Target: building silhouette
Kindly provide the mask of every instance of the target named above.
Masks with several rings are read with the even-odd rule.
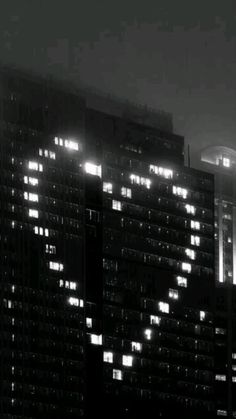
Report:
[[[216,323],[215,333],[216,351],[216,385],[217,415],[232,418],[236,416],[236,405],[235,401],[236,389],[236,336],[235,332],[236,320],[236,293],[235,289],[236,283],[236,186],[234,180],[236,172],[236,150],[223,146],[212,146],[206,148],[201,151],[198,161],[198,167],[213,174],[215,178],[215,233],[216,277],[215,323]]]
[[[12,70],[1,69],[0,142],[1,275],[0,290],[1,294],[0,347],[1,375],[0,418],[93,418],[98,415],[104,418],[178,417],[198,419],[215,417],[214,324],[214,184],[212,175],[184,166],[183,155],[184,139],[163,128],[172,122],[167,114],[157,113],[155,124],[140,122],[140,113],[121,108],[122,114],[99,111],[75,90]]]

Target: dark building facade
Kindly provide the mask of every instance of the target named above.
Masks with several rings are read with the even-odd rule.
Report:
[[[236,332],[236,251],[236,192],[234,179],[236,166],[236,150],[224,146],[216,145],[203,149],[197,159],[198,167],[213,174],[215,178],[215,262],[216,281],[215,300],[215,351],[216,355],[215,360],[215,370],[217,409],[217,416],[223,416],[229,418],[236,417]]]
[[[103,418],[179,417],[184,418],[214,417],[214,268],[213,223],[214,185],[212,176],[196,170],[185,168],[183,162],[183,138],[164,130],[162,121],[161,129],[135,122],[131,115],[112,115],[89,108],[80,95],[43,81],[33,80],[13,72],[2,71],[1,76],[1,272],[1,304],[0,339],[1,373],[0,414],[2,418],[24,418],[83,417],[92,418],[99,414]]]

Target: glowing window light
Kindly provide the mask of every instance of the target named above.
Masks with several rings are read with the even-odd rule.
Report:
[[[200,313],[200,321],[204,321],[206,317],[206,312],[204,311],[200,311],[199,315]]]
[[[152,336],[152,330],[150,329],[145,329],[144,334],[144,335],[147,340],[151,340]]]
[[[38,194],[32,193],[24,192],[24,199],[34,202],[38,202]]]
[[[122,363],[123,365],[128,367],[132,367],[133,363],[133,356],[129,355],[123,355],[122,358]]]
[[[29,209],[29,217],[38,218],[39,217],[39,213],[38,210],[33,209]]]
[[[60,272],[64,270],[64,265],[62,263],[50,261],[49,263],[49,267],[51,270],[60,271]]]
[[[43,165],[35,161],[29,161],[28,164],[28,168],[31,170],[39,171],[42,172],[43,170]]]
[[[132,196],[132,190],[130,188],[122,187],[121,190],[121,194],[123,197],[130,198],[131,200]]]
[[[96,165],[90,162],[86,162],[85,165],[85,172],[92,175],[101,177],[101,165]]]
[[[103,361],[109,363],[113,363],[113,354],[114,353],[105,351],[103,354]]]
[[[69,297],[68,301],[71,306],[82,307],[80,308],[84,307],[84,301],[81,299],[79,299],[75,297]]]
[[[178,300],[179,296],[179,294],[178,290],[172,289],[170,287],[169,291],[168,296],[169,294],[169,298],[176,300]]]
[[[185,208],[187,213],[190,214],[195,215],[196,211],[196,209],[193,205],[187,204],[186,203]]]
[[[150,189],[151,184],[151,180],[147,178],[141,177],[139,175],[131,174],[130,176],[131,182],[132,184],[136,184],[139,185],[144,186],[148,189]]]
[[[24,182],[25,184],[29,184],[33,186],[37,186],[38,184],[38,179],[33,177],[24,176]]]
[[[79,146],[77,142],[70,140],[66,140],[64,141],[64,145],[67,149],[68,148],[72,150],[78,151],[79,150]]]
[[[200,222],[198,221],[191,220],[191,221],[190,225],[192,229],[199,230],[200,230]]]
[[[196,246],[200,246],[200,237],[198,236],[191,235],[191,245]]]
[[[159,316],[154,315],[150,315],[150,324],[159,325],[161,320]]]
[[[194,250],[187,248],[186,250],[185,248],[185,253],[191,260],[195,260],[196,256],[196,252]]]
[[[191,271],[191,264],[184,262],[183,262],[181,266],[183,271],[184,271],[188,273],[192,272]]]
[[[135,341],[131,342],[131,350],[135,352],[135,351],[137,352],[141,352],[142,348],[142,344],[138,342],[133,342]]]
[[[225,157],[223,159],[223,166],[229,168],[231,164],[230,159]]]
[[[117,369],[113,369],[113,379],[115,380],[119,380],[119,381],[123,380],[123,375],[122,371]]]
[[[112,209],[119,211],[123,210],[122,209],[122,207],[121,202],[116,200],[112,200]]]
[[[103,185],[103,192],[105,192],[111,194],[112,194],[112,190],[113,188],[112,183],[106,182],[104,182]]]
[[[179,196],[185,199],[187,198],[188,193],[187,189],[177,186],[173,185],[172,190],[173,194],[177,196]]]
[[[218,381],[226,381],[226,375],[216,374],[215,376],[215,380]]]
[[[177,276],[177,285],[181,287],[185,287],[186,289],[187,285],[187,278],[186,278],[182,276]]]
[[[92,328],[92,318],[88,318],[87,316],[86,321],[86,327],[88,328]]]
[[[45,252],[51,254],[56,254],[56,246],[54,245],[46,244],[45,247]]]
[[[169,304],[164,302],[159,302],[158,305],[159,311],[160,311],[167,314],[169,313]]]
[[[102,335],[91,334],[90,337],[91,344],[98,345],[102,345]]]
[[[163,177],[167,179],[172,179],[173,177],[173,171],[170,169],[164,168],[159,166],[151,165],[150,164],[149,169],[150,173],[154,173],[155,174]]]

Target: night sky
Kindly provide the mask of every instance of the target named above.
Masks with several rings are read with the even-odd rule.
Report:
[[[44,74],[54,74],[117,96],[174,113],[175,132],[185,136],[187,142],[191,143],[192,149],[212,143],[236,146],[236,0],[230,0],[56,0],[2,0],[0,7],[0,58],[3,63],[9,63]]]

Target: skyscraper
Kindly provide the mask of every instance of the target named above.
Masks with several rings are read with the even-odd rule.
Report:
[[[213,176],[183,166],[183,138],[165,130],[165,122],[170,127],[168,115],[158,123],[146,125],[129,113],[116,115],[95,110],[75,91],[14,72],[2,70],[1,75],[1,275],[1,353],[1,397],[0,412],[2,418],[14,418],[93,417],[97,414],[109,418],[170,417],[174,414],[182,418],[214,417],[214,352],[213,293],[214,289],[213,212]]]
[[[198,160],[198,167],[215,175],[215,233],[216,275],[216,326],[215,330],[216,338],[216,386],[218,406],[218,416],[226,416],[231,418],[236,416],[236,405],[235,401],[236,389],[236,337],[235,333],[236,319],[236,293],[235,289],[236,283],[236,188],[234,180],[236,165],[236,151],[230,148],[223,146],[211,146],[202,150]]]

